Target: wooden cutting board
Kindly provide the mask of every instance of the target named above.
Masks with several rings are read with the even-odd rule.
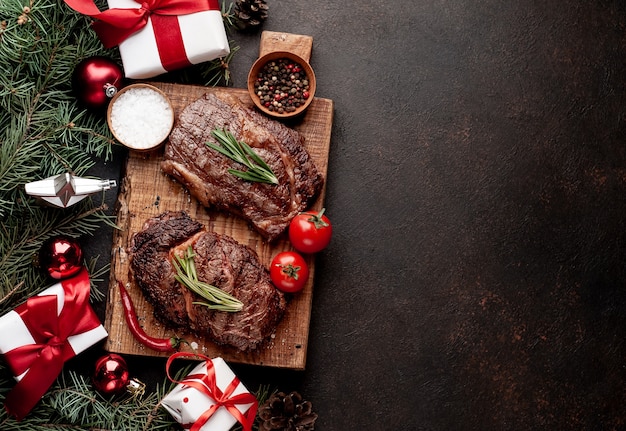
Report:
[[[124,354],[151,356],[167,356],[167,354],[156,352],[138,343],[127,329],[116,281],[130,282],[129,289],[141,323],[147,333],[156,337],[180,336],[191,342],[197,343],[197,352],[212,357],[220,356],[226,360],[232,362],[301,370],[305,369],[315,270],[314,256],[306,257],[311,270],[310,277],[303,290],[291,299],[284,317],[267,346],[255,352],[243,353],[233,348],[216,345],[208,339],[173,331],[165,327],[153,317],[153,310],[130,276],[127,250],[133,233],[139,231],[146,220],[168,210],[186,210],[192,218],[201,222],[210,230],[230,236],[254,249],[268,268],[274,254],[291,248],[286,235],[269,245],[241,219],[203,207],[177,182],[161,172],[160,168],[163,152],[162,148],[151,152],[130,152],[127,160],[119,194],[116,211],[118,228],[114,234],[112,250],[110,286],[104,325],[109,334],[105,347],[108,351]],[[326,178],[333,116],[333,100],[315,98],[303,116],[286,124],[305,135],[305,145],[318,168]],[[218,88],[162,83],[151,83],[165,92],[169,97],[177,114],[186,106],[206,93],[227,93],[238,98],[241,103],[252,108],[253,104],[246,89]],[[262,34],[261,52],[271,49],[284,50],[280,42],[280,33]],[[298,47],[307,46],[309,36],[285,35],[290,44],[295,40]],[[325,188],[312,208],[318,210],[322,208],[325,194]],[[191,347],[187,346],[181,350],[191,352]],[[268,47],[268,39],[273,45]]]

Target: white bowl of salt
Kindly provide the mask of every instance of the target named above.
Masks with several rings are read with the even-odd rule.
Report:
[[[137,83],[123,88],[110,101],[107,112],[107,120],[109,128],[116,139],[128,148],[139,151],[147,151],[155,149],[167,139],[174,123],[174,112],[171,103],[166,94],[159,89],[149,84]]]

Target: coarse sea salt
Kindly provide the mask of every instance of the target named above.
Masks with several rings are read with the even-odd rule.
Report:
[[[166,98],[156,90],[146,87],[130,88],[119,94],[112,105],[110,113],[110,124],[113,133],[120,142],[131,148],[139,150],[146,150],[157,146],[165,140],[170,132],[174,121],[174,116],[171,106]]]

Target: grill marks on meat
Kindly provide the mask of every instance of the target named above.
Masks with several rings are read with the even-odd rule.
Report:
[[[202,98],[188,105],[179,115],[176,126],[171,132],[161,167],[164,172],[178,180],[206,207],[213,207],[236,215],[245,219],[267,240],[272,241],[284,231],[293,217],[310,206],[320,193],[324,180],[303,145],[305,139],[300,133],[239,104],[233,97],[226,95],[220,97],[206,93]],[[225,128],[239,140],[247,143],[262,157],[275,173],[279,181],[279,185],[274,185],[245,181],[227,173],[230,168],[242,170],[246,168],[206,146],[207,141],[215,142],[210,132],[216,128]]]
[[[268,272],[253,250],[228,236],[205,231],[203,225],[193,220],[185,212],[167,212],[147,221],[142,230],[134,235],[130,246],[131,270],[137,283],[154,308],[157,319],[171,326],[205,335],[217,343],[232,346],[243,351],[255,350],[273,333],[286,308],[285,296],[272,285]],[[215,311],[193,303],[206,301],[174,280],[175,271],[171,262],[176,254],[182,255],[190,244],[196,255],[194,259],[199,279],[220,288],[242,301],[244,305],[242,310],[235,313]]]
[[[220,312],[203,307],[191,307],[189,314],[192,328],[207,330],[218,343],[233,345],[241,350],[249,350],[271,335],[283,314],[286,306],[285,298],[271,283],[267,270],[261,265],[256,254],[251,249],[243,246],[230,237],[209,233],[199,236],[194,246],[198,272],[201,279],[226,291],[244,303],[244,308],[241,312],[233,313]]]

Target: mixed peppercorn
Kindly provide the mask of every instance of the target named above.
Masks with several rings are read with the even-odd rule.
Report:
[[[310,96],[309,89],[310,89],[307,75],[301,65],[287,58],[280,58],[268,62],[259,72],[255,84],[255,92],[261,102],[268,110],[279,113],[291,113],[304,104]]]

